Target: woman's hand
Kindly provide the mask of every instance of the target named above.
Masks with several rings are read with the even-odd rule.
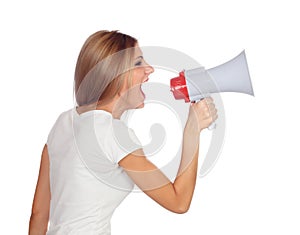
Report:
[[[167,209],[176,213],[185,213],[189,208],[193,195],[196,181],[199,150],[199,133],[217,119],[217,112],[212,98],[206,98],[197,103],[192,103],[190,107],[189,115],[183,135],[182,152],[181,160],[176,179],[173,183],[165,176],[163,172],[159,169],[145,157],[142,149],[128,155],[119,162],[119,164],[127,173],[139,188],[145,192],[148,196]]]
[[[210,97],[208,98],[202,99],[202,100],[196,103],[191,103],[187,122],[186,123],[186,130],[199,134],[202,130],[210,126],[217,118],[217,110],[214,103],[212,98]]]

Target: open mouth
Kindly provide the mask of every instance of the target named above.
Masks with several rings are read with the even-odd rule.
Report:
[[[145,100],[145,94],[143,90],[142,89],[142,83],[140,86],[140,91],[142,95],[144,98]]]
[[[142,84],[143,85],[149,80],[148,76],[140,85],[140,91],[143,96],[144,100],[146,96],[142,88]]]

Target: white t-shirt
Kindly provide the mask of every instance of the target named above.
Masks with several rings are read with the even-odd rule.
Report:
[[[64,112],[60,115],[50,132],[47,141],[50,164],[50,187],[51,191],[50,214],[50,223],[47,235],[106,235],[110,234],[110,219],[115,209],[133,188],[134,184],[125,172],[118,164],[120,160],[130,153],[142,147],[141,146],[133,131],[127,127],[125,123],[117,119],[113,119],[111,113],[101,110],[94,110],[83,113],[79,115],[74,106],[74,108]]]

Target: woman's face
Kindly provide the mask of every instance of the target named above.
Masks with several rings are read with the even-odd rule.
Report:
[[[122,96],[126,99],[126,109],[128,109],[143,108],[144,106],[145,95],[141,88],[142,84],[142,83],[147,82],[149,78],[148,76],[152,73],[154,72],[154,71],[153,67],[148,64],[147,63],[143,58],[143,54],[140,48],[137,43],[135,49],[134,62],[134,66],[131,72],[132,74],[132,87],[123,89],[123,94],[126,96]]]

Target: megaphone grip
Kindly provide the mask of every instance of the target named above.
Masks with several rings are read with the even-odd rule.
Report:
[[[208,128],[206,129],[211,130],[212,130],[216,128],[216,123],[214,121],[213,124],[212,122]]]
[[[209,130],[214,130],[215,129],[217,125],[216,126],[216,122],[212,122],[207,128]],[[198,102],[204,99],[203,97],[202,99],[194,101],[197,102]]]

